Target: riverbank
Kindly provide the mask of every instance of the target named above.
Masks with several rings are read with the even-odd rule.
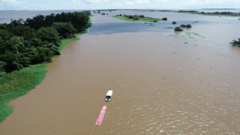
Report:
[[[111,16],[114,18],[121,20],[133,22],[141,21],[150,22],[155,22],[163,20],[161,19],[157,18],[145,17],[141,17],[143,18],[139,17],[138,18],[137,20],[133,19],[130,19],[126,16]]]
[[[48,62],[38,64],[34,65],[30,65],[30,66],[17,71],[14,71],[8,74],[3,75],[0,79],[0,124],[8,116],[14,111],[14,107],[10,106],[6,104],[11,100],[15,99],[26,94],[31,90],[34,89],[37,85],[41,83],[46,76],[47,71],[45,67],[48,67]],[[61,44],[58,48],[59,52],[65,47],[67,46],[67,44],[73,41],[79,40],[81,38],[75,37],[77,38],[73,38],[61,40]],[[85,33],[87,28],[91,27],[92,21],[91,23],[91,19],[89,19],[88,24],[83,28],[86,30],[80,33],[76,33],[75,36],[78,35]],[[56,55],[51,58],[58,56],[59,55]],[[88,16],[91,17],[93,16]]]

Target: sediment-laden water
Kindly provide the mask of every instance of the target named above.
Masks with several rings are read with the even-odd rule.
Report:
[[[7,135],[83,135],[98,134],[131,135],[184,134],[188,135],[193,134],[240,134],[240,78],[239,74],[240,64],[240,48],[231,46],[229,42],[240,37],[240,21],[232,17],[217,17],[188,14],[151,12],[117,11],[110,12],[108,16],[96,15],[92,17],[93,25],[86,34],[79,36],[80,40],[72,42],[62,51],[60,56],[53,59],[48,68],[48,72],[44,81],[28,94],[10,102],[9,105],[14,106],[15,111],[0,124],[0,135]],[[142,14],[147,16],[161,18],[166,16],[169,20],[155,23],[135,22],[126,22],[112,18],[111,15],[121,14]],[[107,105],[107,111],[101,127],[93,127],[103,105]],[[166,29],[166,27],[175,27],[181,24],[191,24],[193,28],[185,30],[181,33],[174,33],[172,29]],[[113,90],[113,100],[107,104],[104,99],[109,88]],[[176,21],[177,25],[172,25],[171,21]]]

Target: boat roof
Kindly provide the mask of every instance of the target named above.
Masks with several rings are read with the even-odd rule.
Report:
[[[107,96],[112,96],[113,91],[111,90],[110,90],[107,92]]]

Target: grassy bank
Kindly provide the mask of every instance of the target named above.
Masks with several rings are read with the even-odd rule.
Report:
[[[121,20],[133,22],[142,21],[148,22],[161,21],[162,19],[157,18],[153,18],[149,17],[139,18],[138,20],[128,19],[127,17],[123,16],[111,16],[114,18]]]
[[[44,63],[34,65],[30,65],[29,67],[21,69],[21,70],[11,72],[11,73],[3,75],[0,79],[0,124],[8,116],[13,112],[14,108],[11,106],[7,105],[7,101],[8,102],[21,96],[27,94],[30,90],[34,89],[37,85],[41,83],[45,77],[47,72],[46,67],[48,67],[48,63],[44,61]],[[75,41],[81,39],[77,37],[76,38],[66,39],[62,40],[60,47],[58,48],[60,52],[66,45],[72,41]],[[91,25],[91,20],[89,20],[88,24],[85,28],[85,31],[75,34],[78,35],[85,33],[87,28],[92,26]],[[57,54],[56,56],[52,56],[54,57],[58,56]]]
[[[240,17],[238,20],[240,21]]]

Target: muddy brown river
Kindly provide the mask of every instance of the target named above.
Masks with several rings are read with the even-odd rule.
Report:
[[[88,33],[79,36],[80,40],[72,42],[65,47],[60,56],[55,58],[49,65],[46,77],[41,84],[27,94],[8,103],[14,107],[14,112],[4,121],[0,125],[0,135],[82,135],[99,134],[104,135],[108,134],[117,135],[173,135],[178,134],[185,135],[204,134],[233,135],[240,134],[240,76],[239,72],[240,66],[240,48],[231,46],[229,42],[240,37],[240,21],[232,17],[219,17],[188,14],[152,12],[118,11],[110,12],[108,16],[96,15],[92,18],[93,26],[88,29]],[[155,23],[135,22],[126,22],[112,18],[111,15],[121,14],[142,14],[147,16],[161,18],[166,16],[169,20]],[[107,111],[101,126],[94,126],[102,106],[107,105]],[[179,33],[174,33],[173,29],[169,29],[165,27],[174,27],[182,24],[191,24],[192,28]],[[113,98],[111,102],[104,101],[108,89],[113,89]],[[176,21],[177,25],[172,25],[171,21]],[[186,32],[192,32],[189,37]]]

